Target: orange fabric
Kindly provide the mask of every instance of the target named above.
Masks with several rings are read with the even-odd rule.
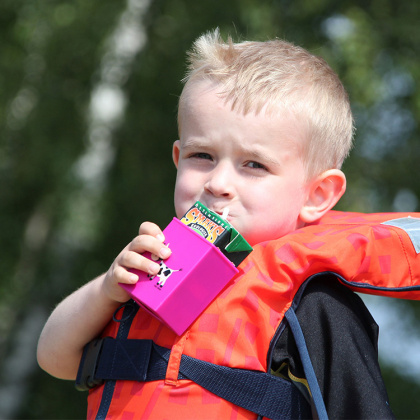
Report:
[[[167,380],[144,383],[125,381],[117,381],[107,419],[245,419],[256,418],[256,415],[223,400],[188,380],[175,380],[179,366],[179,357],[183,354],[220,365],[267,372],[267,355],[272,337],[301,284],[311,275],[319,272],[332,271],[357,284],[369,284],[380,287],[402,287],[420,284],[420,258],[407,234],[402,229],[379,224],[383,221],[406,216],[406,214],[383,214],[369,215],[330,211],[318,224],[306,227],[277,240],[259,244],[239,268],[238,273],[181,338],[146,312],[140,309],[133,322],[128,338],[152,339],[156,344],[176,350],[168,366]],[[102,394],[102,385],[89,393],[88,418],[95,418]],[[405,292],[375,290],[370,293],[420,299],[420,290]],[[115,336],[117,327],[112,320],[103,335]]]
[[[184,349],[186,341],[188,338],[189,333],[188,331],[177,339],[173,346],[172,345],[170,356],[166,373],[165,382],[166,385],[170,385],[177,386],[178,384],[178,377],[181,359]]]
[[[382,224],[382,222],[405,217],[420,219],[420,213],[388,213],[370,214],[350,213],[331,211],[321,221],[319,225],[311,226],[287,236],[288,240],[283,242],[283,246],[277,251],[277,255],[283,258],[279,272],[287,269],[294,276],[298,276],[300,281],[305,277],[319,271],[329,270],[341,275],[347,280],[354,283],[352,289],[359,292],[407,299],[420,300],[420,254],[417,254],[409,235],[403,229],[388,225]],[[381,287],[385,290],[366,288],[362,286]],[[411,290],[402,290],[410,286]]]

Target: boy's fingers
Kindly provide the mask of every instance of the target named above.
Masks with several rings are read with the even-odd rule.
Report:
[[[135,274],[128,271],[122,267],[118,265],[115,269],[113,274],[118,283],[133,284],[137,282],[139,277]]]
[[[115,282],[119,283],[132,284],[136,283],[138,280],[138,276],[125,270],[123,267],[116,265],[107,274],[106,278],[111,277],[113,278],[112,282],[110,281],[105,281],[104,289],[110,298],[119,302],[123,302],[127,301],[130,297],[128,293],[123,289],[119,287],[110,286],[111,284],[115,285]]]
[[[136,269],[145,272],[149,274],[155,274],[159,271],[160,267],[158,263],[147,258],[135,252],[128,251],[123,253],[120,258],[118,262],[119,265],[125,268],[125,270]]]
[[[171,254],[171,250],[158,239],[155,237],[148,235],[140,235],[133,239],[133,240],[130,244],[128,249],[137,253],[141,254],[145,252],[149,252],[153,255],[157,256],[162,259],[168,258]]]
[[[165,238],[161,229],[155,224],[151,222],[143,222],[140,226],[139,231],[139,235],[149,235],[154,237],[158,239],[159,241],[164,242]]]

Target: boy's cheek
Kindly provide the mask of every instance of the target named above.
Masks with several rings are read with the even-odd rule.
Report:
[[[177,217],[177,218],[181,218],[187,211],[195,202],[197,200],[189,200],[185,199],[178,188],[175,188],[174,199],[175,209],[175,213]]]
[[[188,173],[184,173],[177,177],[176,181],[174,195],[176,205],[182,205],[183,209],[186,211],[198,200],[200,195],[204,188],[204,183],[196,174]]]

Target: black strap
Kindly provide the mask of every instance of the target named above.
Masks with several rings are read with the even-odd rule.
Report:
[[[290,382],[267,373],[221,366],[183,355],[181,361],[178,379],[189,379],[218,396],[261,416],[273,419],[302,418],[307,415],[308,404],[295,386]],[[119,340],[107,337],[96,344],[95,349],[97,356],[89,359],[89,354],[92,350],[87,345],[79,370],[76,387],[81,390],[89,388],[89,381],[95,386],[100,380],[127,380],[150,381],[165,379],[167,363],[170,355],[170,350],[155,344],[150,340],[137,340],[133,339]],[[96,359],[95,366],[84,366],[83,361]]]

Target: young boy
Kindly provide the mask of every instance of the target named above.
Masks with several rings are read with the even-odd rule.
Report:
[[[198,38],[190,55],[190,69],[179,103],[179,139],[173,144],[173,159],[177,169],[175,192],[175,213],[179,218],[198,200],[220,215],[229,206],[228,220],[254,248],[254,252],[241,264],[239,274],[180,338],[146,312],[128,302],[129,296],[117,283],[135,283],[138,279],[131,268],[156,275],[160,265],[142,255],[146,250],[166,260],[171,254],[160,228],[151,222],[143,223],[136,238],[122,250],[106,273],[82,287],[59,304],[47,322],[39,340],[38,359],[41,367],[58,378],[75,380],[85,344],[100,336],[152,340],[156,344],[171,350],[165,376],[152,382],[109,380],[90,391],[88,417],[189,419],[256,418],[256,414],[219,397],[188,379],[178,377],[180,358],[183,354],[219,365],[264,372],[269,369],[284,372],[299,385],[306,381],[295,376],[301,372],[293,340],[287,338],[288,331],[282,334],[275,347],[270,346],[290,298],[290,289],[277,278],[269,279],[263,269],[267,244],[309,224],[315,223],[337,203],[346,189],[346,179],[340,168],[351,147],[353,130],[353,120],[347,95],[337,76],[323,60],[298,47],[283,41],[224,43],[216,31]],[[333,418],[392,417],[377,361],[376,344],[377,335],[376,326],[364,306],[351,291],[324,279],[307,289],[300,311],[308,332],[316,328],[319,334],[314,340],[320,356],[316,368],[328,413]],[[339,325],[340,343],[328,342],[329,332],[331,322]],[[350,379],[349,370],[356,370],[359,381]],[[127,327],[125,323],[130,309],[134,311]]]

